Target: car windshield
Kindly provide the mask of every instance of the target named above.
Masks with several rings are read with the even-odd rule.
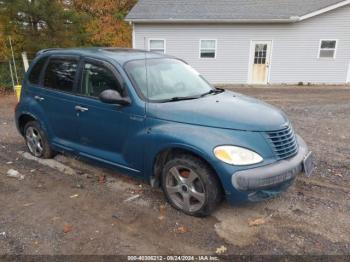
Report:
[[[157,59],[137,60],[129,62],[125,67],[126,70],[133,83],[147,100],[152,101],[172,101],[198,98],[213,91],[214,91],[213,87],[195,70],[190,66],[178,60],[165,58],[166,59]]]

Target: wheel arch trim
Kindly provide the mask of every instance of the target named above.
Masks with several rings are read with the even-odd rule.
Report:
[[[23,111],[18,117],[17,122],[17,127],[19,131],[23,136],[24,134],[24,129],[22,130],[21,128],[25,128],[23,127],[25,126],[21,127],[22,126],[20,122],[21,118],[25,116],[29,116],[30,118],[34,119],[34,121],[38,122],[43,130],[46,134],[50,134],[48,129],[44,122],[44,121],[41,120],[41,118],[32,113],[27,111]]]
[[[201,150],[195,147],[182,144],[179,143],[169,144],[158,149],[153,158],[150,162],[152,166],[151,167],[151,171],[150,180],[152,187],[160,187],[160,180],[162,168],[165,164],[167,159],[171,153],[179,153],[181,152],[190,154],[201,159],[214,171],[220,182],[222,185],[222,182],[219,174],[212,163],[207,155]]]

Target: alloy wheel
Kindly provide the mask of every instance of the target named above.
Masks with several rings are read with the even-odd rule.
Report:
[[[27,145],[30,151],[33,155],[37,157],[41,157],[44,151],[42,138],[39,131],[35,128],[31,126],[27,128],[26,133],[26,137]]]
[[[205,188],[203,183],[199,175],[193,170],[189,168],[180,166],[175,166],[170,169],[166,177],[166,189],[170,199],[176,206],[182,210],[189,212],[196,212],[204,206],[206,198]]]

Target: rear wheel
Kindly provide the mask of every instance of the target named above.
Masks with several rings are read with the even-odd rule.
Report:
[[[173,207],[189,215],[202,217],[210,215],[217,207],[221,201],[222,197],[222,193],[221,186],[216,175],[206,163],[200,159],[191,155],[180,155],[167,162],[162,173],[162,187],[168,201]]]
[[[40,126],[37,121],[31,121],[26,124],[24,130],[26,144],[31,154],[36,157],[41,158],[52,158],[55,154],[55,153],[51,148],[48,142],[46,134],[44,132]]]

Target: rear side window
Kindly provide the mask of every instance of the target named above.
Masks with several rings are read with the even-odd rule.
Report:
[[[123,92],[121,84],[117,79],[114,74],[110,69],[103,65],[98,63],[94,63],[86,62],[84,66],[82,84],[82,94],[88,96],[97,98],[102,92],[106,90],[111,89],[118,91],[123,96]]]
[[[41,72],[48,58],[47,57],[43,57],[45,58],[41,58],[38,62],[37,61],[30,73],[29,78],[29,82],[34,85],[39,85],[40,83],[40,78]]]
[[[44,84],[45,87],[66,92],[73,92],[75,78],[77,70],[78,65],[78,61],[59,58],[54,58],[50,60],[45,73]]]

